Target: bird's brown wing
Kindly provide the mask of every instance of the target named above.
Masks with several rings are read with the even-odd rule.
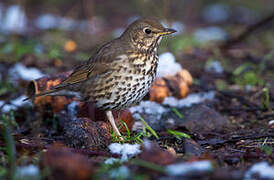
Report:
[[[47,95],[66,89],[72,89],[69,87],[73,87],[73,85],[83,82],[91,78],[98,76],[107,72],[111,72],[112,71],[111,62],[116,60],[117,55],[121,52],[119,51],[113,51],[113,42],[111,42],[106,44],[101,48],[98,51],[91,59],[89,59],[87,63],[76,68],[71,75],[58,85],[57,85],[51,89],[40,93],[28,98],[32,98]]]
[[[111,51],[112,45],[113,47],[113,42],[111,42],[106,44],[101,48],[97,51],[93,57],[89,59],[87,63],[75,69],[73,73],[66,79],[60,84],[56,87],[58,88],[64,86],[68,86],[85,81],[90,78],[97,76],[111,70],[111,61],[115,61],[116,53],[116,51]]]

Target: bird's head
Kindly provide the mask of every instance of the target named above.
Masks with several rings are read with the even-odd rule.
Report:
[[[123,34],[121,35],[121,39],[123,39],[130,42],[133,47],[138,49],[142,51],[157,51],[157,49],[161,41],[162,37],[163,36],[171,34],[175,32],[176,32],[176,30],[168,28],[164,28],[158,20],[150,18],[141,18],[130,24]]]

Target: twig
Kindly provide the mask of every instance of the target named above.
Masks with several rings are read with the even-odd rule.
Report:
[[[240,42],[247,38],[248,36],[258,29],[274,20],[274,13],[273,13],[268,16],[262,19],[256,23],[247,27],[244,31],[237,36],[233,38],[229,39],[225,42],[222,44],[221,44],[220,48],[223,49],[229,48],[235,44]]]

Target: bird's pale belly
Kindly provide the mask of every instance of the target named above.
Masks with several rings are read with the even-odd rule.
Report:
[[[137,75],[130,75],[128,74],[127,76],[121,77],[121,82],[120,80],[116,86],[114,81],[114,83],[112,88],[105,92],[105,95],[99,94],[99,97],[95,92],[94,97],[95,103],[95,107],[106,110],[109,109],[120,109],[129,106],[138,102],[141,101],[144,96],[148,93],[154,79],[154,76],[149,76],[145,77]]]

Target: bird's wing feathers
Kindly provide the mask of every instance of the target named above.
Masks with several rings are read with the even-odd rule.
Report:
[[[111,66],[111,62],[120,59],[118,55],[120,54],[120,51],[116,51],[112,49],[115,45],[113,47],[113,42],[111,42],[106,44],[97,51],[93,57],[89,59],[87,63],[76,68],[71,75],[58,85],[57,85],[50,90],[42,92],[39,94],[37,94],[30,98],[47,95],[54,93],[61,90],[68,89],[74,85],[95,77],[105,73],[109,71],[111,71],[112,67]]]
[[[89,75],[93,70],[95,65],[94,63],[90,64],[86,64],[79,67],[75,69],[71,75],[67,78],[59,85],[57,86],[62,86],[66,85],[64,86],[71,85],[77,83],[82,82],[88,79]]]
[[[56,87],[65,86],[66,86],[82,82],[86,80],[106,72],[107,71],[111,70],[111,66],[110,65],[111,61],[115,60],[116,52],[111,52],[110,48],[113,43],[108,43],[98,50],[98,51],[93,57],[89,59],[87,63],[75,69],[73,73],[59,85]]]

